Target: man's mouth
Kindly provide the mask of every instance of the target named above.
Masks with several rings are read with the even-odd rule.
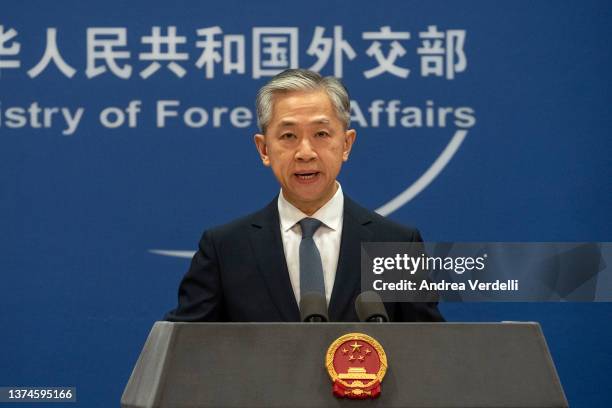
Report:
[[[314,171],[310,172],[301,172],[295,173],[295,175],[299,181],[305,181],[305,182],[314,180],[320,173],[321,172]]]

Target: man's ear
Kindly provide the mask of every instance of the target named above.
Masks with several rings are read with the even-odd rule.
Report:
[[[345,162],[348,160],[352,146],[355,141],[356,137],[356,132],[354,129],[350,129],[346,131],[345,132],[345,136],[343,150],[343,161]]]
[[[259,134],[255,134],[254,137],[254,142],[258,151],[263,164],[268,167],[270,166],[270,162],[267,149],[267,145],[265,139],[265,135]]]

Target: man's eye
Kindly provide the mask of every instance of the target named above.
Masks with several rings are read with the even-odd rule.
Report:
[[[281,139],[291,139],[295,138],[295,135],[291,133],[285,133],[280,136]]]
[[[320,131],[316,133],[316,136],[321,137],[325,137],[329,136],[329,133],[325,131]]]

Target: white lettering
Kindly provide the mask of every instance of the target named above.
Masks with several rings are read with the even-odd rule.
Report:
[[[84,108],[80,107],[72,114],[69,108],[62,108],[61,111],[67,125],[67,126],[62,132],[63,135],[73,135],[78,127],[82,118],[84,112]]]
[[[175,100],[159,100],[157,103],[157,110],[156,108],[157,115],[157,119],[156,123],[158,128],[164,128],[166,123],[165,118],[170,117],[174,117],[178,116],[178,112],[174,110],[169,111],[165,108],[170,107],[178,107],[180,104],[180,102]]]
[[[125,121],[125,115],[121,109],[117,107],[109,107],[105,109],[100,113],[100,121],[102,125],[108,128],[116,128],[122,125]]]
[[[185,111],[184,116],[184,120],[187,125],[192,128],[199,128],[205,126],[208,121],[208,114],[203,108],[197,107],[191,107]],[[193,117],[195,114],[199,115],[199,120],[195,121]]]
[[[252,115],[251,111],[247,108],[243,107],[236,107],[231,111],[230,116],[230,120],[231,124],[235,127],[242,128],[250,126],[252,121]]]

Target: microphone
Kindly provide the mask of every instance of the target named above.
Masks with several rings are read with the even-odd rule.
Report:
[[[321,293],[313,292],[307,292],[309,293],[302,294],[299,305],[300,315],[302,322],[328,322],[329,320],[327,309],[326,299]]]
[[[367,291],[362,293],[356,298],[355,305],[356,312],[361,322],[375,322],[380,323],[390,321],[380,296],[375,291]]]

